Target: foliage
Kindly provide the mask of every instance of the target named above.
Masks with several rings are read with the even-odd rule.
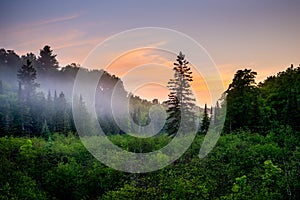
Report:
[[[174,71],[174,78],[169,81],[168,85],[169,91],[170,89],[169,99],[167,102],[168,106],[167,113],[169,114],[166,125],[166,129],[169,135],[174,135],[178,130],[179,126],[183,126],[184,130],[185,130],[195,122],[195,99],[193,98],[190,83],[193,81],[191,69],[188,65],[188,61],[185,58],[185,56],[181,51],[177,57],[175,65],[173,69]]]
[[[288,138],[278,139],[272,132],[266,136],[241,131],[221,136],[218,143],[208,156],[200,160],[198,156],[199,149],[204,136],[197,136],[191,147],[179,160],[167,167],[158,171],[144,174],[130,174],[117,171],[105,166],[95,159],[85,148],[77,137],[71,135],[66,136],[59,134],[53,134],[50,146],[49,141],[42,138],[29,138],[0,137],[0,154],[1,158],[0,175],[0,192],[2,199],[124,199],[264,199],[299,199],[299,192],[300,188],[299,179],[300,170],[299,163],[299,138],[292,135]],[[110,136],[110,140],[120,147],[133,152],[146,152],[161,148],[169,142],[169,137],[161,135],[152,140],[139,140],[133,137],[118,135]],[[284,131],[280,131],[284,134],[291,134]]]
[[[13,50],[0,49],[0,173],[0,199],[296,199],[300,199],[300,139],[299,134],[300,68],[291,67],[257,85],[255,81],[256,73],[249,69],[237,71],[227,91],[227,112],[224,132],[213,149],[205,158],[199,159],[198,153],[204,139],[204,135],[197,135],[193,143],[183,156],[167,167],[154,172],[143,174],[130,174],[114,170],[98,162],[84,146],[76,133],[70,102],[70,95],[76,74],[80,68],[76,63],[60,68],[56,57],[48,45],[41,50],[39,58],[31,53],[19,57]],[[144,153],[157,150],[167,145],[173,139],[166,134],[159,134],[151,138],[136,138],[125,134],[117,126],[109,108],[114,87],[118,92],[118,97],[130,101],[130,114],[135,124],[144,125],[150,124],[149,109],[159,101],[149,102],[126,92],[118,77],[103,71],[85,71],[88,77],[102,72],[103,76],[97,87],[96,102],[96,111],[99,116],[99,123],[114,144],[127,151],[138,153]],[[175,74],[169,85],[171,90],[168,111],[168,126],[162,131],[172,135],[177,131],[182,111],[188,114],[192,122],[194,101],[190,95],[189,84],[192,80],[191,73],[183,54],[179,53],[174,69]],[[80,107],[82,126],[89,134],[85,137],[92,140],[99,136],[94,135],[90,116],[83,98],[78,94],[73,105]],[[211,117],[213,124],[224,107],[217,104]],[[202,130],[207,131],[208,121],[207,105],[202,124]],[[126,160],[108,152],[103,152],[117,160]],[[167,157],[162,153],[157,162]],[[133,126],[128,119],[128,127]],[[42,85],[39,90],[37,82]],[[44,91],[49,92],[46,98]],[[18,88],[18,79],[21,83]]]
[[[206,134],[208,130],[210,123],[210,117],[209,119],[208,113],[207,104],[205,104],[203,116],[201,124],[200,130],[202,134]]]
[[[270,129],[284,126],[285,128],[290,127],[294,130],[299,131],[300,111],[299,103],[300,99],[300,67],[296,68],[292,66],[285,71],[279,73],[275,76],[270,76],[262,83],[256,85],[255,80],[257,73],[252,71],[251,69],[239,70],[236,73],[227,91],[227,113],[224,132],[228,133],[231,131],[239,129],[248,129],[254,132],[259,132],[262,134],[267,134]]]

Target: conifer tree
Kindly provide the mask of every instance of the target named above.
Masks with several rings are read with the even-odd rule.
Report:
[[[42,137],[45,137],[43,138],[48,139],[51,134],[51,133],[48,127],[47,121],[45,120],[42,127],[41,133]]]
[[[201,129],[201,133],[206,134],[208,130],[210,123],[210,119],[208,115],[207,103],[206,105],[205,103],[203,118],[202,117]]]
[[[19,92],[18,90],[19,96],[18,107],[19,107],[18,111],[16,127],[21,130],[23,134],[31,134],[33,130],[33,122],[31,110],[32,106],[34,106],[32,103],[35,96],[35,91],[39,84],[35,82],[37,74],[35,69],[32,63],[28,58],[25,65],[24,63],[21,68],[19,70],[17,76],[19,83]]]
[[[220,113],[220,106],[218,100],[215,107],[214,106],[213,116],[210,117],[213,117],[213,122],[216,123],[217,123],[218,117]]]
[[[19,90],[23,90],[24,91],[19,91],[23,96],[24,100],[28,101],[32,96],[34,94],[35,90],[39,85],[39,84],[35,82],[37,75],[36,71],[32,64],[32,62],[28,59],[27,59],[25,64],[20,68],[17,75],[19,82]],[[23,85],[23,89],[22,87]]]
[[[174,78],[169,81],[168,86],[170,92],[169,96],[169,100],[167,101],[168,107],[167,111],[168,115],[166,126],[166,129],[169,135],[175,135],[179,127],[179,126],[183,126],[183,129],[190,126],[194,123],[195,119],[195,115],[194,111],[195,107],[195,99],[193,98],[190,83],[193,81],[191,69],[188,65],[189,64],[184,55],[180,52],[176,60],[177,61],[174,65]],[[183,123],[180,124],[181,120]]]
[[[58,62],[56,58],[56,55],[53,54],[53,51],[50,46],[46,45],[43,49],[40,50],[40,55],[38,59],[39,65],[40,68],[42,72],[48,71],[51,70],[55,70],[59,67]]]
[[[59,95],[59,96],[56,101],[55,108],[55,131],[62,133],[64,133],[66,136],[69,132],[71,127],[70,122],[70,116],[69,107],[64,94],[62,91]]]

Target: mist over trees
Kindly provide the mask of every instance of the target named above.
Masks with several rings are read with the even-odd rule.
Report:
[[[36,135],[38,136],[47,129],[50,133],[59,132],[66,135],[71,134],[76,134],[75,123],[74,125],[71,107],[72,91],[76,75],[79,69],[83,70],[87,77],[102,74],[101,78],[98,83],[95,99],[96,101],[96,111],[101,127],[106,134],[123,134],[124,132],[117,125],[113,117],[111,106],[111,102],[112,98],[119,99],[116,105],[122,107],[124,102],[130,101],[130,116],[134,122],[142,127],[150,123],[149,112],[150,107],[158,103],[148,101],[142,99],[127,92],[124,88],[122,81],[117,77],[102,70],[88,70],[75,63],[70,64],[64,67],[59,66],[56,56],[50,46],[47,45],[40,50],[39,56],[29,53],[22,56],[17,55],[13,50],[0,49],[0,71],[1,95],[2,111],[0,121],[0,129],[3,135]],[[90,117],[85,107],[85,100],[80,95],[78,98],[78,105],[82,111],[83,115],[82,120],[87,122]],[[114,90],[117,96],[112,97]],[[89,126],[92,135],[92,128]]]
[[[40,50],[39,56],[29,53],[22,56],[17,55],[13,50],[0,49],[0,81],[1,109],[0,128],[3,132],[18,134],[33,133],[39,135],[43,126],[47,126],[50,132],[62,131],[66,134],[68,132],[76,132],[72,117],[70,102],[75,78],[78,70],[83,68],[77,64],[73,63],[61,68],[50,46],[47,45]],[[227,111],[224,129],[225,134],[240,129],[248,129],[252,131],[266,132],[271,128],[283,126],[288,126],[295,130],[299,130],[298,120],[300,122],[299,107],[299,68],[291,66],[285,72],[281,72],[274,76],[269,77],[263,82],[258,84],[254,81],[257,73],[250,69],[238,70],[225,93],[227,94]],[[84,69],[88,76],[102,72],[103,75],[99,83],[96,95],[96,111],[99,117],[99,121],[105,132],[109,134],[116,134],[123,133],[114,121],[110,107],[113,88],[117,88],[120,99],[130,99],[130,116],[134,122],[143,126],[150,123],[149,108],[156,103],[144,100],[125,91],[122,81],[117,77],[106,72],[95,70],[91,71]],[[182,111],[179,109],[187,109],[184,111],[192,121],[195,108],[195,101],[189,89],[192,76],[190,69],[184,55],[180,52],[174,65],[174,78],[170,80],[169,85],[170,92],[169,99],[166,103],[168,116],[166,125],[163,131],[167,130],[169,135],[174,135],[178,129]],[[200,126],[206,130],[209,122],[213,124],[221,108],[218,106],[210,108],[211,116],[204,114],[201,118]],[[80,99],[83,108],[85,99]]]
[[[205,105],[199,116],[190,88],[192,74],[184,55],[180,52],[174,64],[174,78],[169,81],[169,100],[160,104],[156,98],[151,102],[127,92],[121,80],[105,71],[85,69],[79,65],[73,63],[64,67],[60,66],[52,49],[47,44],[37,56],[31,53],[19,56],[12,50],[0,49],[0,199],[225,199],[300,199],[300,136],[300,67],[292,66],[260,83],[255,82],[257,73],[249,69],[238,70],[233,76],[232,82],[222,96],[222,101],[226,98],[227,102],[219,101],[209,109],[209,105]],[[103,74],[98,84],[95,99],[97,119],[103,130],[110,140],[120,148],[133,153],[142,153],[156,151],[166,146],[177,132],[183,117],[188,119],[186,127],[200,118],[198,134],[190,147],[179,159],[162,169],[151,173],[139,174],[124,173],[105,166],[92,156],[78,137],[73,118],[70,101],[75,78],[78,70],[83,70],[87,77]],[[120,129],[113,117],[111,101],[114,96],[114,88],[117,92],[116,109],[122,109],[123,100],[129,101],[129,116],[124,117],[130,130],[134,131],[133,123],[140,125],[138,132],[143,133],[144,126],[152,123],[153,129],[166,117],[167,122],[158,135],[150,138],[139,138],[130,136]],[[215,147],[205,158],[199,159],[199,150],[211,125],[217,126],[222,115],[226,116],[223,132]],[[80,112],[78,124],[89,133],[87,138],[93,141],[94,135],[91,116],[87,108],[88,100],[78,93],[73,102]],[[149,116],[149,108],[160,105],[167,111],[167,117],[157,112],[156,121]],[[167,158],[163,153],[157,162]],[[111,155],[116,160],[123,160],[117,155]],[[226,104],[226,113],[223,112]]]

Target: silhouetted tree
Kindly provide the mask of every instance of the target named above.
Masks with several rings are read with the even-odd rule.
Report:
[[[174,135],[177,131],[182,117],[185,119],[181,125],[185,128],[189,127],[194,123],[195,117],[194,108],[195,110],[195,100],[192,95],[190,84],[193,80],[192,77],[192,73],[190,68],[188,65],[188,61],[186,60],[184,55],[180,52],[176,60],[177,61],[174,65],[174,78],[169,81],[168,85],[169,91],[170,89],[169,100],[167,101],[168,107],[167,112],[169,116],[168,116],[166,124],[166,128],[169,135]]]
[[[70,131],[70,117],[68,105],[63,92],[61,92],[57,100],[57,104],[55,104],[55,108],[56,112],[55,116],[56,126],[56,130],[54,131],[60,132],[66,134]]]
[[[27,59],[25,64],[19,69],[17,76],[20,84],[19,86],[24,86],[22,94],[25,99],[26,100],[28,101],[30,97],[34,94],[35,90],[39,85],[39,84],[35,82],[37,74],[35,69],[32,64],[32,62],[28,59]]]
[[[171,94],[169,96],[169,100],[167,101],[168,105],[168,111],[167,109],[168,116],[166,120],[166,128],[165,128],[168,134],[168,135],[172,135],[176,134],[179,128],[180,124],[181,114],[179,102],[176,96]]]
[[[206,134],[208,130],[210,123],[210,119],[208,113],[207,104],[205,104],[203,116],[201,126],[201,132],[202,134]]]
[[[250,111],[254,109],[250,108],[253,104],[254,94],[253,92],[256,88],[255,77],[258,74],[250,69],[246,69],[244,70],[238,70],[235,74],[232,82],[226,91],[227,95],[227,113],[225,123],[225,132],[230,132],[231,130],[235,130],[242,127],[246,127],[250,125],[251,119]]]
[[[0,78],[2,81],[7,83],[13,86],[14,85],[16,85],[17,79],[16,75],[19,68],[22,64],[21,58],[12,50],[10,50],[0,49]]]
[[[16,119],[17,119],[17,122],[15,122],[17,129],[21,130],[23,134],[32,134],[34,128],[33,123],[35,119],[32,118],[32,108],[37,105],[34,105],[33,101],[35,97],[35,92],[36,88],[40,85],[35,82],[37,74],[35,69],[32,64],[32,62],[28,59],[27,59],[25,64],[20,68],[17,75],[19,83],[19,99],[17,107],[19,108],[18,111]]]
[[[55,71],[59,67],[58,62],[56,58],[56,55],[53,54],[53,51],[50,46],[46,45],[43,49],[40,50],[40,55],[38,59],[39,65],[39,69],[41,72],[42,73],[51,71]]]
[[[211,120],[213,124],[217,122],[219,114],[220,114],[220,106],[218,100],[216,104],[217,105],[213,108],[214,112],[213,110],[213,115],[211,116]]]

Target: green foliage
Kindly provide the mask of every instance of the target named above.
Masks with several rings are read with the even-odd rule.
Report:
[[[203,136],[198,135],[190,148],[179,160],[167,167],[158,171],[144,174],[131,174],[120,172],[105,166],[95,159],[85,148],[77,137],[71,135],[53,134],[50,139],[38,138],[28,138],[0,137],[0,194],[1,199],[287,199],[298,199],[300,187],[299,181],[300,167],[299,163],[300,155],[299,146],[300,142],[298,138],[288,130],[274,130],[266,136],[243,131],[237,131],[230,134],[221,136],[217,144],[205,158],[199,159],[198,155],[200,146],[203,141]],[[171,138],[164,135],[160,135],[148,140],[122,135],[109,136],[112,142],[126,150],[136,152],[146,152],[161,148],[170,142]],[[279,133],[289,135],[289,137],[277,137]]]
[[[278,73],[277,76],[270,76],[262,83],[256,85],[255,81],[256,73],[248,69],[237,71],[227,91],[227,114],[225,124],[225,132],[229,133],[231,131],[239,129],[248,129],[254,132],[259,132],[263,134],[267,134],[269,130],[279,127],[285,126],[286,127],[290,127],[294,130],[299,131],[300,111],[299,103],[300,99],[300,67],[296,68],[292,66],[285,71]]]
[[[169,116],[168,116],[166,124],[166,130],[169,135],[173,135],[177,133],[179,126],[180,126],[186,131],[187,129],[195,124],[195,100],[192,93],[190,83],[193,81],[191,69],[188,65],[189,64],[184,55],[180,52],[176,60],[177,61],[174,65],[174,78],[169,80],[168,87],[170,91],[169,98],[167,102],[168,106],[167,112]]]
[[[53,54],[53,51],[50,46],[47,45],[43,47],[44,48],[40,50],[40,55],[37,61],[38,61],[39,65],[40,71],[49,72],[56,70],[59,66],[58,65],[58,61],[56,59],[56,55]]]
[[[206,134],[209,128],[210,123],[210,119],[208,115],[208,113],[207,104],[205,104],[203,116],[201,124],[201,128],[200,129],[202,134]]]
[[[257,109],[255,102],[257,87],[256,88],[255,78],[257,74],[250,69],[246,69],[244,70],[238,70],[235,74],[233,79],[226,92],[227,94],[227,114],[225,122],[225,132],[229,132],[233,130],[236,130],[240,128],[246,128],[252,126],[252,122],[259,126],[259,121],[254,121],[251,119],[252,115],[258,115],[259,113],[255,108]]]
[[[230,195],[230,199],[246,199],[252,196],[251,189],[249,185],[247,185],[247,176],[245,175],[242,176],[235,179],[236,182],[233,185],[232,189],[233,194]]]
[[[64,157],[57,165],[54,169],[48,171],[45,176],[45,183],[47,186],[45,190],[54,196],[59,199],[80,199],[87,195],[86,187],[84,187],[85,181],[82,166],[79,165],[74,158]]]
[[[286,179],[282,179],[282,175],[281,175],[283,172],[280,168],[273,164],[271,160],[268,160],[264,162],[264,166],[265,172],[262,176],[262,190],[261,192],[263,197],[270,199],[281,199],[282,197],[281,191],[285,189],[284,186],[285,185],[284,180]]]
[[[31,100],[32,96],[33,94],[34,96],[35,89],[40,85],[35,82],[36,80],[37,73],[36,70],[29,59],[27,59],[25,64],[20,68],[17,75],[19,82],[20,86],[18,87],[24,86],[23,92],[20,87],[19,90],[19,94],[21,97],[19,98],[25,98],[26,102],[27,101]]]
[[[300,68],[289,67],[286,71],[270,77],[262,83],[256,85],[255,80],[256,73],[248,69],[237,71],[227,91],[227,113],[224,132],[231,134],[222,135],[213,149],[205,158],[199,159],[199,149],[204,139],[202,135],[198,135],[191,146],[184,155],[166,168],[146,174],[130,174],[117,171],[101,164],[86,149],[76,135],[71,108],[68,98],[79,66],[72,64],[58,70],[59,65],[49,46],[45,46],[37,59],[33,53],[21,57],[10,50],[0,49],[0,158],[0,199],[294,199],[300,199],[300,141],[299,134]],[[167,145],[173,139],[165,134],[145,139],[125,135],[117,126],[109,110],[113,89],[116,85],[120,98],[130,98],[130,115],[138,126],[150,124],[149,110],[157,101],[149,102],[126,92],[122,84],[117,85],[120,79],[103,71],[104,74],[97,89],[96,102],[100,125],[113,143],[127,151],[138,153],[144,153],[157,150]],[[192,80],[191,72],[184,55],[180,53],[174,66],[175,76],[170,82],[169,114],[167,130],[162,130],[172,135],[177,131],[183,110],[193,122],[194,100],[191,96],[189,84]],[[92,142],[96,139],[83,98],[80,96],[75,102],[81,113],[82,128],[88,133],[85,139]],[[39,81],[45,79],[42,84],[46,85],[53,82],[53,77],[58,81],[57,85],[67,85],[67,89],[57,95],[56,90],[52,97],[50,90],[46,98],[43,92],[36,91],[36,80],[40,77]],[[104,154],[118,161],[126,163],[126,159],[107,150]],[[224,106],[217,104],[212,120],[216,121]],[[206,131],[209,123],[207,109],[204,114],[202,131]],[[166,155],[161,153],[159,158],[152,163],[155,164],[167,159]],[[87,74],[94,75],[100,72],[85,70]],[[128,119],[128,127],[133,126]],[[17,76],[20,83],[18,91]],[[159,114],[158,119],[164,119]],[[22,66],[23,61],[27,62]]]

